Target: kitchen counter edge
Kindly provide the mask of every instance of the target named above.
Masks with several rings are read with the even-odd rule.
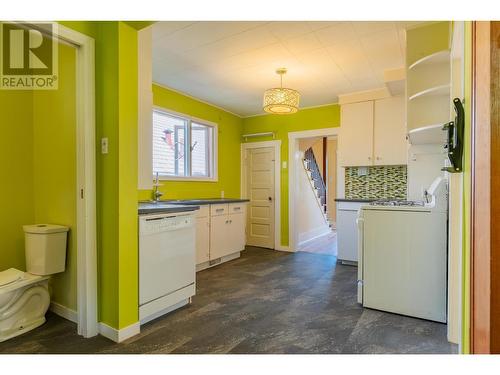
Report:
[[[159,205],[144,203],[139,203],[138,212],[139,215],[155,214],[170,213],[176,213],[196,211],[200,209],[200,205],[184,205],[162,204],[157,204]]]
[[[249,202],[249,199],[235,198],[207,198],[203,199],[197,199],[175,200],[169,200],[161,201],[166,204],[179,205],[196,205],[201,206],[199,205],[217,204],[238,203],[242,203]]]
[[[337,198],[336,197],[335,202],[354,202],[365,203],[369,203],[375,201],[379,200],[378,199],[372,198],[373,199],[357,198]]]

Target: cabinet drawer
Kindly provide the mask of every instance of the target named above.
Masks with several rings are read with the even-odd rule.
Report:
[[[210,206],[210,215],[213,216],[227,215],[228,213],[228,204],[215,204]]]
[[[229,204],[228,210],[229,208],[229,214],[244,213],[245,213],[246,204],[244,203],[232,203],[234,204]]]
[[[202,205],[204,206],[200,206],[200,208],[198,212],[197,213],[197,217],[199,218],[208,217],[209,215],[209,206],[207,205]]]

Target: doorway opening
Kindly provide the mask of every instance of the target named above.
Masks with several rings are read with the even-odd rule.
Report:
[[[297,251],[323,254],[337,256],[336,219],[336,209],[335,205],[336,191],[336,166],[337,140],[335,136],[316,136],[298,139],[299,155],[303,168],[299,165],[296,169],[299,194],[300,198],[297,202],[298,228],[298,244]]]
[[[343,185],[342,173],[337,166],[337,158],[338,128],[324,128],[313,130],[294,132],[289,132],[289,242],[291,251],[303,251],[327,254],[336,256],[337,252],[336,237],[336,210],[335,199],[339,193],[337,187]]]

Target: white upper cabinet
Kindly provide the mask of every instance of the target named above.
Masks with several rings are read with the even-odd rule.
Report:
[[[341,126],[339,140],[339,157],[340,165],[344,167],[351,166],[396,165],[407,164],[407,149],[405,115],[405,98],[398,96],[381,99],[345,104],[341,106]]]
[[[341,166],[363,166],[372,165],[373,159],[373,120],[374,110],[373,101],[367,101],[363,102],[345,104],[341,106],[341,124],[339,142],[339,160]]]
[[[398,165],[407,164],[407,146],[406,135],[405,112],[405,100],[403,96],[399,96],[374,101],[374,128],[373,133],[374,165]]]

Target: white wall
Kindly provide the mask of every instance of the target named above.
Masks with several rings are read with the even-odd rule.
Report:
[[[449,174],[449,206],[448,271],[448,339],[450,342],[459,343],[461,334],[461,270],[463,209],[462,201],[463,195],[463,173]],[[453,32],[452,55],[452,97],[464,98],[464,86],[463,82],[464,72],[464,62],[463,58],[464,52],[464,22],[455,22]],[[453,117],[454,111],[450,102],[450,111]]]
[[[298,218],[297,222],[298,226],[298,232],[299,245],[318,236],[328,233],[330,229],[321,210],[321,208],[305,169],[302,164],[297,167],[298,173],[297,179],[298,183],[298,194],[300,198],[297,203],[297,214]],[[303,159],[303,153],[300,158]]]
[[[424,190],[428,189],[430,185],[436,177],[445,175],[441,168],[445,165],[446,155],[443,146],[438,144],[430,144],[428,145],[412,145],[409,147],[408,168],[408,200],[423,200],[423,194]]]

